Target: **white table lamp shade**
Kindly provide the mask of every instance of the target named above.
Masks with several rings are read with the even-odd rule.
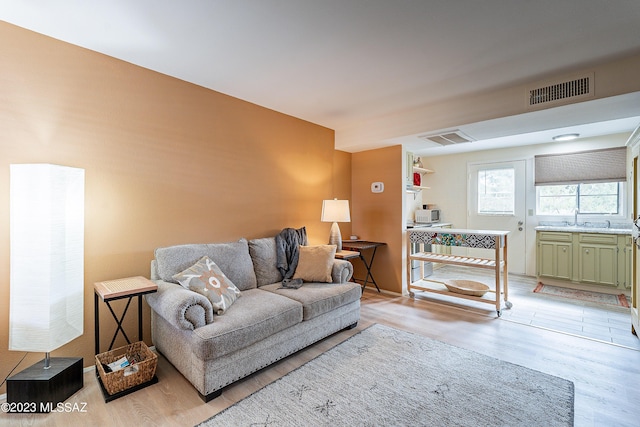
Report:
[[[339,200],[335,199],[333,200],[323,200],[322,212],[321,219],[322,222],[350,222],[349,200]]]
[[[50,352],[83,334],[84,288],[84,169],[45,164],[20,164],[10,166],[10,295],[9,350],[40,352]]]

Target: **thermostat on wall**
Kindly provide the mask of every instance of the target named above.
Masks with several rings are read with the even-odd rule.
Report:
[[[384,183],[382,182],[373,182],[371,185],[371,191],[374,193],[380,193],[384,191]]]

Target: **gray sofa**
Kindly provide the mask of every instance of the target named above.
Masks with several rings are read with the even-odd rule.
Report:
[[[281,288],[282,275],[276,266],[276,239],[274,237],[226,243],[181,245],[156,249],[155,258],[151,264],[151,278],[158,286],[158,292],[144,296],[151,309],[152,344],[194,385],[204,400],[208,401],[220,395],[224,387],[289,355],[321,339],[346,328],[355,327],[359,319],[361,290],[359,284],[348,282],[353,272],[353,266],[347,261],[334,260],[331,275],[332,283],[305,283],[298,289]],[[210,301],[200,294],[185,288],[174,281],[173,276],[188,268],[205,255],[214,261],[240,291],[240,297],[221,315],[215,315]]]

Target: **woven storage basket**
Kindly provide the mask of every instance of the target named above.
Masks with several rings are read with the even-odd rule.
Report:
[[[105,389],[111,395],[120,392],[149,381],[154,377],[157,365],[157,355],[150,350],[143,341],[139,341],[95,356],[96,362],[96,367]],[[111,363],[126,355],[129,360],[135,359],[138,371],[128,376],[124,376],[125,368],[114,372],[105,372],[102,363],[107,364]]]

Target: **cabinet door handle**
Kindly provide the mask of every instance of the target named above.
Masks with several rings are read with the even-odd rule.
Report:
[[[585,253],[588,254],[589,254],[589,250],[587,249],[585,249]]]

